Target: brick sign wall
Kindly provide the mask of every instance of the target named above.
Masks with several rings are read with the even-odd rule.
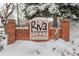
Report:
[[[15,21],[13,19],[9,19],[6,25],[6,31],[8,36],[8,44],[14,43],[15,42],[15,40],[32,40],[32,41],[37,41],[37,42],[44,42],[44,41],[48,41],[48,40],[53,39],[55,38],[54,32],[55,33],[56,29],[52,27],[52,28],[50,28],[50,23],[47,22],[45,19],[44,21],[40,21],[41,23],[39,23],[39,21],[40,19],[36,21],[35,20],[30,21],[29,25],[27,27],[24,28],[22,27],[21,29],[20,27],[16,27],[16,24]],[[70,38],[70,24],[68,20],[63,20],[61,21],[61,25],[59,31],[58,31],[59,38],[62,38],[63,40],[65,40],[65,41],[69,41]],[[35,21],[36,23],[32,23],[32,21]],[[40,38],[40,39],[36,39],[36,38]],[[35,25],[33,28],[32,27],[34,25]],[[44,36],[41,36],[42,35],[44,34]],[[48,25],[45,25],[45,23]],[[42,32],[42,31],[45,31],[45,32]],[[46,22],[44,22],[45,20]],[[40,33],[38,31],[40,31]],[[42,37],[40,38],[40,36]],[[44,40],[43,38],[45,38]],[[46,29],[46,30],[43,30]],[[33,35],[34,35],[34,38]],[[34,27],[36,27],[34,28]],[[37,36],[35,37],[35,36]],[[44,37],[44,36],[46,36]],[[42,39],[41,38],[42,38]],[[41,39],[41,40],[40,39]]]

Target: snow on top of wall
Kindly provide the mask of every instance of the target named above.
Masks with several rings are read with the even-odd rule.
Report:
[[[16,27],[16,29],[28,29],[28,27]]]

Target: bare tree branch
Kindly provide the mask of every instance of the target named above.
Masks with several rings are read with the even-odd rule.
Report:
[[[8,18],[13,12],[14,8],[14,4],[12,3],[7,4],[6,2],[6,8],[4,18],[2,23],[5,25],[6,21]],[[10,7],[12,7],[11,11],[9,13]]]
[[[12,9],[9,13],[9,14],[6,15],[6,20],[13,12],[14,8],[14,4],[13,3]]]
[[[9,4],[6,3],[6,8],[5,17],[6,19],[6,16],[11,5],[11,3]]]

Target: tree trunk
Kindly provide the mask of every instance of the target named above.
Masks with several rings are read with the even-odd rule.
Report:
[[[19,6],[17,2],[17,16],[18,28],[20,26],[19,15]]]

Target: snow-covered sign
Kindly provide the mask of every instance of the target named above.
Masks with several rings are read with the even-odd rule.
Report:
[[[33,40],[48,40],[48,22],[47,18],[35,18],[31,20],[30,25],[30,39]]]

